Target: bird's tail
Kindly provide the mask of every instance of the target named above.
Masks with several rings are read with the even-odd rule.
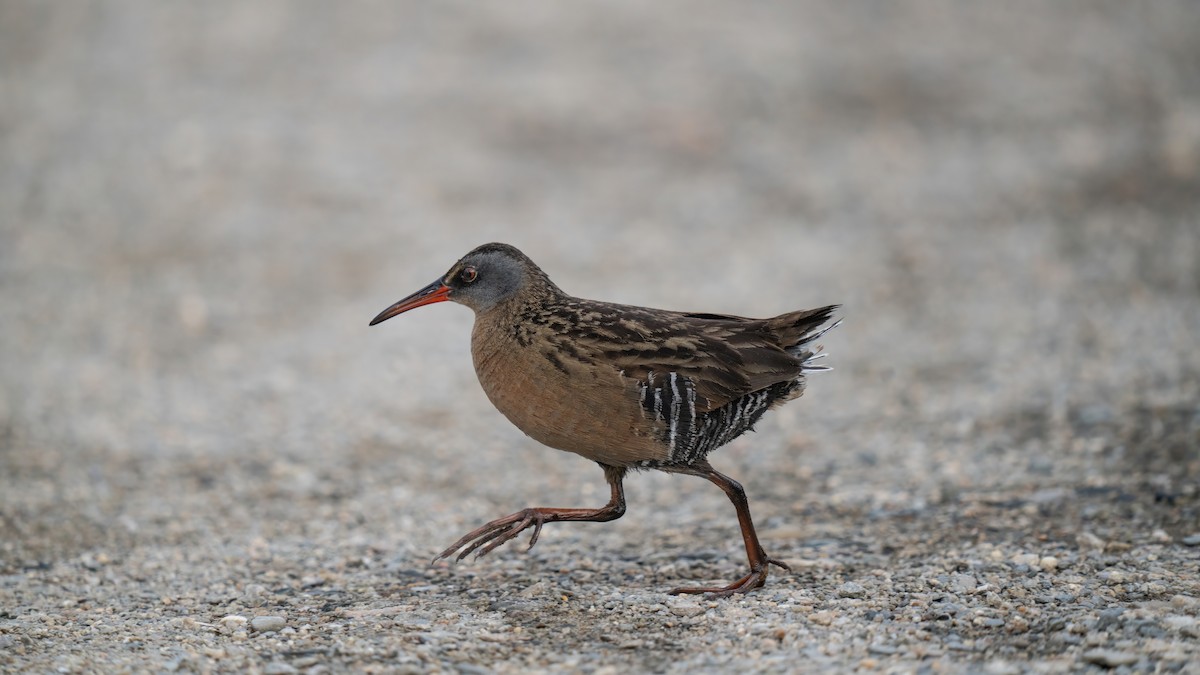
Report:
[[[825,326],[840,305],[830,305],[824,307],[785,314],[769,320],[770,327],[780,336],[782,345],[788,353],[800,359],[802,373],[831,370],[831,367],[815,363],[827,356],[820,345],[809,347],[813,342],[829,331],[842,323],[841,318]]]

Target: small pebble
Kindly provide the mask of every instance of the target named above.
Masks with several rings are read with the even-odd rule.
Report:
[[[950,588],[957,593],[970,593],[976,590],[978,586],[978,580],[973,575],[956,573],[950,577]]]
[[[266,587],[260,584],[249,584],[244,588],[243,595],[246,599],[251,600],[260,599],[268,593]]]
[[[1058,558],[1053,556],[1045,556],[1038,561],[1038,565],[1045,571],[1049,572],[1054,571],[1058,568],[1059,562]]]
[[[774,625],[766,622],[757,622],[750,625],[748,632],[752,635],[762,635],[773,632],[776,630]]]
[[[232,632],[243,628],[248,621],[247,617],[240,615],[232,614],[221,618],[217,621],[227,632]]]
[[[670,612],[676,616],[685,617],[689,617],[696,616],[705,612],[705,608],[697,603],[681,603],[670,606]]]
[[[1018,566],[1035,566],[1038,562],[1038,555],[1030,553],[1026,553],[1024,554],[1016,554],[1011,560],[1011,562]]]
[[[877,644],[868,646],[868,652],[872,654],[881,655],[892,655],[898,653],[899,649],[896,646]]]
[[[837,588],[837,593],[840,597],[849,598],[863,598],[866,594],[866,589],[860,584],[853,582],[846,582]]]
[[[1170,630],[1194,637],[1200,637],[1200,629],[1196,618],[1188,616],[1176,615],[1164,617],[1163,622]]]
[[[1084,652],[1082,657],[1085,662],[1091,663],[1111,668],[1122,666],[1132,665],[1138,661],[1138,657],[1137,653],[1119,651],[1106,649],[1095,649]]]
[[[1193,546],[1200,546],[1200,533],[1196,533],[1188,536],[1181,539],[1181,543],[1186,546],[1192,547]]]
[[[1076,541],[1079,547],[1084,550],[1103,550],[1105,546],[1104,540],[1090,532],[1085,531],[1076,536]]]
[[[286,663],[278,661],[273,661],[265,666],[262,672],[266,675],[291,675],[299,672],[296,668]]]
[[[834,616],[832,612],[826,611],[819,611],[808,615],[808,620],[813,623],[819,625],[828,625],[832,623]]]
[[[1096,630],[1102,631],[1120,625],[1123,620],[1119,617],[1125,612],[1125,608],[1117,607],[1104,610],[1100,612],[1096,620],[1095,626]]]
[[[1178,610],[1200,610],[1200,599],[1191,596],[1183,595],[1174,595],[1170,602],[1172,607]]]
[[[984,672],[988,675],[1019,675],[1025,671],[1017,664],[1002,660],[998,660],[988,663],[984,668]]]
[[[525,598],[534,598],[544,595],[548,590],[548,585],[543,581],[539,581],[521,590],[518,595]]]
[[[255,631],[262,632],[272,632],[280,630],[286,626],[286,618],[279,616],[258,616],[251,619],[250,624]]]

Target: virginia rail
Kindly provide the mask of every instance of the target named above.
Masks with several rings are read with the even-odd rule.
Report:
[[[751,570],[729,586],[674,589],[671,593],[712,593],[723,597],[764,586],[771,563],[788,570],[785,564],[768,556],[758,540],[742,485],[709,465],[708,454],[751,429],[767,410],[803,394],[806,373],[829,369],[814,362],[826,355],[808,345],[841,321],[825,326],[838,306],[833,305],[762,319],[703,313],[674,312],[581,299],[563,293],[533,261],[511,245],[492,243],[478,247],[456,262],[444,276],[384,310],[370,322],[372,326],[416,307],[449,300],[468,306],[476,313],[470,350],[479,381],[494,406],[527,435],[551,447],[572,452],[601,464],[611,490],[610,503],[599,509],[530,507],[469,532],[434,559],[486,554],[532,526],[531,548],[545,523],[559,521],[611,521],[625,514],[623,480],[628,470],[651,469],[703,477],[722,488],[736,509]]]

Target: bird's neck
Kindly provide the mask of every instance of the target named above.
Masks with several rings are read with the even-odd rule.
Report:
[[[510,298],[483,311],[476,311],[472,334],[472,350],[477,359],[488,358],[531,348],[536,340],[536,335],[542,331],[555,313],[555,309],[572,299],[552,284],[539,285],[533,288],[526,289]]]
[[[511,361],[532,344],[529,338],[529,325],[522,323],[522,317],[527,315],[528,309],[515,303],[503,303],[476,314],[471,337],[471,350],[473,362],[482,383],[493,381],[499,372],[506,370],[504,364]]]

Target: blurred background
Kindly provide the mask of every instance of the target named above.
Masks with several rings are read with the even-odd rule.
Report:
[[[433,280],[470,248],[493,239],[518,245],[571,294],[647,306],[762,316],[839,301],[846,323],[827,338],[834,373],[812,378],[807,394],[713,459],[747,485],[752,505],[781,541],[847,525],[831,507],[869,514],[1000,493],[1111,486],[1170,499],[1175,510],[1148,518],[1166,529],[1195,517],[1200,414],[1200,24],[1195,4],[1183,2],[954,3],[720,2],[435,3],[211,2],[0,2],[0,450],[1,568],[12,572],[108,546],[138,550],[181,544],[241,548],[254,541],[371,545],[420,566],[455,531],[531,503],[601,503],[607,491],[595,466],[528,441],[491,408],[477,385],[468,355],[470,311],[442,304],[368,330],[366,321],[392,302]],[[585,532],[613,550],[660,529],[734,520],[720,494],[679,479],[642,475],[630,482],[631,519]],[[736,534],[704,535],[736,560]],[[550,540],[575,541],[582,532],[561,527]]]

